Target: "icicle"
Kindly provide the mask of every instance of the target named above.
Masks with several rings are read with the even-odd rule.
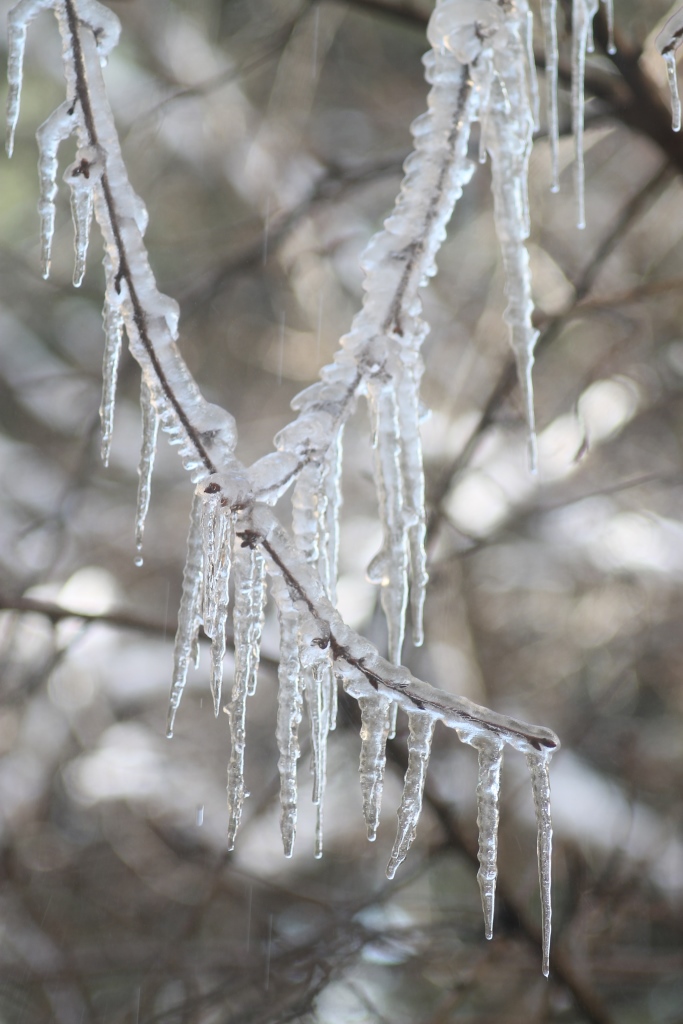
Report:
[[[176,715],[186,683],[189,665],[193,660],[200,622],[200,612],[202,577],[202,510],[203,504],[201,496],[194,494],[192,503],[186,561],[183,576],[183,584],[174,649],[174,669],[169,706],[166,737],[172,738]]]
[[[212,592],[210,602],[211,616],[203,622],[205,631],[211,638],[211,661],[210,684],[214,705],[214,713],[217,718],[220,712],[224,661],[226,650],[226,630],[229,600],[229,586],[234,538],[234,519],[227,510],[221,510],[216,525],[216,548],[217,552],[213,575],[210,584]]]
[[[330,673],[329,688],[329,732],[336,730],[338,713],[338,687],[342,684],[334,670]]]
[[[613,0],[602,0],[606,10],[607,30],[607,52],[610,56],[616,54],[617,50],[614,38],[614,11]]]
[[[526,16],[526,37],[527,69],[529,80],[529,96],[533,119],[533,126],[535,131],[540,130],[540,105],[537,74],[533,44],[533,15],[531,11],[527,11]]]
[[[228,769],[228,849],[233,849],[241,817],[245,796],[244,763],[246,736],[246,704],[253,665],[254,652],[250,640],[250,631],[252,624],[252,610],[254,603],[254,589],[258,584],[257,564],[253,548],[241,546],[243,542],[238,535],[235,540],[234,556],[235,590],[233,619],[235,658],[235,670],[231,701],[227,708],[230,721],[231,751]]]
[[[149,389],[143,377],[141,381],[140,398],[142,421],[142,446],[138,470],[139,478],[135,532],[135,542],[137,554],[135,561],[139,567],[143,564],[142,552],[145,523],[149,507],[151,492],[151,482],[157,443],[159,424],[159,417],[155,407],[152,402]]]
[[[389,721],[388,738],[393,740],[396,736],[398,713],[398,702],[392,701],[390,705],[389,714]]]
[[[312,665],[307,665],[304,684],[304,693],[311,731],[311,768],[313,775],[313,789],[312,800],[316,807],[316,821],[315,854],[316,858],[322,857],[323,841],[323,806],[326,783],[327,749],[327,740],[329,729],[329,692],[332,667],[327,656],[321,651],[321,657],[316,657]],[[310,662],[311,657],[310,650],[304,647],[299,650],[303,663]]]
[[[272,579],[271,588],[277,608],[280,626],[280,659],[278,671],[278,706],[276,735],[279,753],[278,768],[280,778],[281,832],[285,856],[291,857],[296,833],[297,813],[297,762],[300,755],[298,737],[298,731],[302,716],[302,687],[297,630],[297,616],[288,589],[281,576],[274,575]]]
[[[368,839],[374,843],[379,823],[386,757],[386,745],[389,728],[389,711],[393,702],[381,695],[358,699],[361,715],[361,738],[362,742],[359,767],[361,788],[363,799],[363,809],[367,830]]]
[[[413,644],[420,647],[424,641],[423,612],[428,579],[425,546],[426,533],[425,509],[425,493],[422,450],[419,429],[420,412],[419,405],[419,385],[423,370],[421,358],[415,353],[404,352],[402,366],[396,383],[398,424],[402,440],[401,459],[404,505],[403,520],[407,527],[410,562],[410,596]]]
[[[105,298],[103,317],[105,340],[103,363],[102,399],[100,408],[101,430],[101,458],[106,468],[109,464],[113,431],[116,390],[120,357],[122,347],[124,323],[120,305]]]
[[[203,572],[203,608],[202,615],[205,632],[209,638],[213,637],[217,609],[214,583],[221,542],[221,531],[222,519],[219,499],[213,495],[204,496],[202,516]]]
[[[662,55],[665,61],[670,92],[672,113],[672,131],[679,132],[681,128],[681,103],[678,89],[677,74],[677,65],[675,53],[672,51],[668,51]]]
[[[265,618],[266,585],[265,572],[265,563],[258,549],[254,548],[251,552],[253,561],[253,583],[251,593],[250,624],[248,634],[249,658],[250,670],[248,684],[248,696],[254,696],[257,685],[262,631]]]
[[[558,107],[558,50],[557,27],[557,0],[542,0],[541,10],[544,30],[545,54],[546,103],[551,159],[551,192],[559,192],[559,130]]]
[[[93,196],[93,189],[103,170],[103,164],[93,149],[79,149],[76,160],[66,171],[64,177],[71,190],[71,207],[74,232],[75,263],[73,277],[74,287],[80,287],[85,273],[87,252],[94,205]]]
[[[12,157],[16,127],[18,122],[23,74],[23,65],[28,25],[41,11],[53,5],[53,0],[21,0],[10,9],[8,16],[8,60],[7,73],[9,89],[7,101],[6,148],[8,157]]]
[[[533,327],[531,318],[533,310],[528,253],[524,243],[529,234],[528,211],[528,167],[533,135],[533,113],[531,109],[525,71],[526,57],[526,18],[523,11],[513,9],[505,18],[507,33],[504,48],[495,51],[495,58],[489,58],[493,66],[487,70],[486,62],[482,62],[482,75],[487,78],[495,71],[486,120],[486,145],[492,161],[492,186],[494,197],[494,217],[504,265],[508,303],[504,316],[510,328],[510,339],[516,362],[527,422],[530,470],[535,471],[537,459],[532,377],[533,355],[538,333]]]
[[[479,842],[478,857],[480,866],[477,877],[480,889],[485,922],[485,932],[487,940],[492,938],[497,874],[497,859],[500,782],[500,777],[503,754],[503,742],[495,737],[485,736],[470,741],[478,750],[477,823],[479,831]]]
[[[572,76],[571,100],[572,106],[572,123],[575,142],[575,189],[578,209],[577,220],[577,228],[585,229],[585,181],[584,158],[584,86],[586,53],[590,51],[590,41],[592,29],[592,21],[598,9],[598,0],[574,0],[572,7],[572,54],[571,58]]]
[[[41,223],[40,233],[41,241],[41,256],[42,274],[45,279],[49,277],[51,258],[51,250],[55,224],[55,198],[58,190],[56,179],[58,167],[57,153],[60,143],[68,138],[76,128],[76,122],[72,105],[66,102],[61,104],[39,128],[37,134],[39,154],[39,171],[40,191],[38,207]]]
[[[318,534],[319,524],[319,513],[320,469],[317,464],[313,463],[304,467],[299,475],[294,488],[292,499],[292,526],[297,548],[311,564],[317,564],[319,552]]]
[[[404,529],[401,463],[401,440],[396,397],[393,387],[373,380],[368,383],[368,399],[370,403],[380,518],[384,534],[383,550],[373,559],[367,571],[368,580],[381,586],[380,599],[387,623],[389,659],[395,664],[400,664],[404,635],[405,617],[408,595],[408,573],[407,538]]]
[[[343,440],[343,428],[339,428],[330,445],[322,471],[320,538],[319,545],[320,549],[319,562],[323,582],[330,600],[335,604],[338,566],[339,534],[339,515],[342,502],[341,482]]]
[[[398,868],[404,859],[415,837],[417,825],[422,806],[422,798],[435,723],[434,717],[426,714],[416,712],[408,714],[409,728],[408,748],[409,756],[401,802],[398,812],[398,831],[386,872],[388,878],[393,878]]]
[[[542,920],[542,971],[545,976],[549,976],[549,960],[551,929],[551,875],[552,829],[550,810],[549,757],[548,753],[529,753],[526,758],[530,774],[538,829],[537,844]]]
[[[668,20],[656,38],[655,45],[665,60],[672,107],[672,126],[674,131],[680,131],[681,125],[681,106],[678,87],[676,53],[683,40],[683,8],[681,8]]]

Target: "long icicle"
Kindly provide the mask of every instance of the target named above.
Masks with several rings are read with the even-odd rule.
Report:
[[[228,510],[222,510],[219,514],[217,538],[217,554],[213,576],[211,580],[212,596],[210,604],[212,615],[209,623],[205,622],[205,631],[211,638],[211,659],[210,686],[213,699],[215,717],[219,715],[221,702],[224,661],[226,650],[226,634],[229,599],[229,588],[234,540],[234,519]]]
[[[572,7],[572,53],[571,60],[572,80],[571,91],[572,113],[572,123],[575,145],[575,163],[574,172],[577,209],[577,228],[582,229],[586,227],[585,212],[584,126],[584,87],[586,54],[591,47],[592,21],[598,9],[598,0],[574,0]]]
[[[42,275],[46,279],[50,276],[51,254],[55,225],[55,198],[57,194],[58,149],[60,144],[71,136],[76,126],[71,103],[65,101],[56,109],[38,129],[37,136],[39,155],[39,171],[40,191],[38,207],[41,223],[40,231],[41,243],[41,257]]]
[[[545,50],[546,110],[551,159],[551,192],[559,192],[559,129],[558,106],[558,62],[557,11],[557,0],[542,0],[541,9],[544,32]]]
[[[144,378],[141,380],[140,399],[142,422],[142,445],[138,470],[139,478],[135,527],[136,565],[141,566],[143,562],[142,552],[145,525],[150,503],[152,474],[154,465],[157,444],[159,425],[159,416],[152,402],[150,393]]]
[[[386,745],[389,729],[389,713],[393,702],[381,695],[373,697],[359,697],[358,701],[361,714],[361,749],[359,769],[361,790],[363,798],[363,811],[366,824],[368,840],[375,842],[379,822],[386,761]]]
[[[487,737],[479,737],[471,743],[478,749],[477,822],[479,833],[478,858],[480,866],[477,877],[480,889],[485,922],[485,932],[487,940],[492,938],[497,874],[498,825],[499,819],[500,778],[503,755],[503,742],[497,738]]]
[[[552,908],[551,901],[552,828],[550,808],[549,755],[541,753],[528,753],[526,758],[531,780],[537,824],[537,848],[542,920],[542,971],[546,978],[549,974],[549,964]]]
[[[186,561],[183,576],[183,584],[174,649],[174,670],[170,696],[166,736],[172,738],[178,708],[186,685],[189,666],[192,661],[196,659],[196,648],[198,632],[201,621],[200,617],[203,571],[202,516],[203,502],[201,497],[195,493],[191,509]]]
[[[406,856],[416,834],[417,824],[422,806],[422,798],[435,723],[435,719],[430,715],[415,712],[408,715],[409,732],[408,745],[408,764],[404,781],[404,787],[398,814],[398,827],[397,834],[386,871],[387,877],[391,879]]]
[[[124,323],[119,303],[110,301],[107,295],[103,310],[103,323],[105,338],[102,379],[102,398],[99,412],[101,423],[101,456],[104,467],[108,467],[110,458],[113,435],[116,392],[120,359],[122,348]]]
[[[280,779],[280,800],[281,810],[280,827],[285,856],[292,857],[297,825],[297,764],[300,754],[298,734],[302,716],[302,683],[297,634],[298,628],[298,618],[288,588],[280,575],[272,575],[271,580],[271,590],[276,604],[280,627],[280,658],[278,670],[278,705],[276,735],[279,753],[278,768]]]
[[[234,551],[234,569],[235,587],[233,621],[234,631],[235,661],[234,681],[230,703],[227,708],[230,724],[231,749],[228,767],[228,849],[233,850],[241,818],[246,789],[244,776],[246,737],[246,707],[251,669],[251,651],[248,639],[250,607],[253,601],[254,573],[255,564],[252,549],[242,546],[243,542],[238,535]]]

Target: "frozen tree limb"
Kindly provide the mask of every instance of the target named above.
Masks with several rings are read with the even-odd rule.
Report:
[[[93,211],[105,241],[105,324],[113,319],[105,387],[105,452],[112,416],[116,356],[122,323],[142,372],[145,423],[137,538],[142,537],[157,423],[176,447],[196,486],[176,647],[169,736],[201,625],[212,640],[212,689],[217,712],[226,640],[228,581],[231,561],[236,575],[236,668],[230,708],[232,751],[228,771],[229,845],[233,845],[244,799],[245,702],[254,687],[263,607],[264,565],[280,615],[284,656],[280,674],[278,729],[285,852],[291,854],[296,822],[297,735],[303,691],[310,716],[314,772],[313,800],[317,808],[316,854],[321,852],[326,737],[334,719],[336,676],[356,699],[394,704],[409,715],[411,755],[399,817],[399,834],[388,870],[391,875],[402,860],[415,832],[434,725],[439,721],[479,749],[501,749],[504,744],[526,754],[531,770],[539,824],[545,971],[550,930],[550,822],[547,764],[560,742],[550,729],[532,726],[439,690],[415,678],[399,664],[408,576],[411,576],[416,640],[419,638],[424,583],[424,489],[418,427],[419,349],[428,329],[420,319],[419,290],[434,270],[447,221],[473,166],[467,157],[469,128],[476,115],[484,115],[486,144],[498,166],[493,178],[500,238],[511,247],[506,257],[510,302],[508,316],[527,386],[534,338],[527,331],[526,289],[529,287],[523,245],[528,219],[524,204],[533,91],[528,81],[526,4],[511,10],[509,21],[490,0],[445,1],[436,10],[447,13],[441,28],[436,21],[437,46],[425,59],[432,84],[428,114],[413,126],[417,153],[406,164],[406,177],[393,215],[365,252],[366,300],[334,364],[294,402],[300,416],[276,437],[277,452],[245,468],[234,455],[237,436],[233,416],[203,398],[177,347],[177,303],[158,291],[143,239],[148,215],[130,186],[100,70],[119,35],[118,19],[95,0],[22,0],[12,11],[7,148],[10,150],[19,109],[23,49],[29,20],[46,7],[54,9],[62,37],[67,96],[54,133],[43,133],[46,202],[51,203],[57,141],[75,132],[79,148],[65,179],[76,197],[77,284],[83,275],[90,211]],[[374,570],[381,577],[393,665],[343,622],[333,603],[341,431],[358,395],[363,389],[370,396],[385,541]],[[375,764],[366,779],[369,827],[373,829],[387,719],[374,715],[373,736],[364,738]],[[481,781],[482,873],[492,874],[492,782]],[[298,517],[292,541],[269,507],[297,480]],[[510,140],[499,124],[510,102],[514,124]],[[492,918],[492,891],[488,881],[483,891],[488,932]],[[510,176],[511,195],[495,175]],[[507,47],[511,66],[495,54]]]

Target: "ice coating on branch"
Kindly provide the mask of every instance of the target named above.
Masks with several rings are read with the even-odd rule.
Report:
[[[140,566],[143,562],[142,554],[144,530],[150,502],[152,473],[155,459],[159,425],[159,417],[151,399],[150,391],[143,378],[141,382],[140,398],[142,425],[142,444],[138,472],[139,478],[135,530],[136,564]]]
[[[538,830],[537,845],[542,921],[542,971],[545,976],[549,976],[549,959],[551,932],[551,870],[552,848],[552,825],[550,811],[549,757],[546,753],[527,753],[527,760],[531,781]]]
[[[477,822],[479,833],[478,857],[480,866],[477,877],[480,889],[485,922],[485,932],[487,939],[492,939],[497,873],[497,859],[500,783],[500,777],[503,755],[503,742],[496,737],[476,737],[468,740],[478,751]]]
[[[41,257],[42,275],[47,280],[50,270],[52,241],[54,236],[55,218],[55,199],[57,192],[58,149],[61,142],[69,138],[76,126],[71,103],[63,102],[38,129],[37,136],[39,155],[39,173],[40,191],[38,207],[40,217]]]
[[[203,552],[202,521],[203,503],[201,495],[194,493],[191,511],[186,560],[183,577],[183,584],[174,651],[174,669],[171,690],[167,726],[167,737],[172,738],[176,715],[187,680],[189,665],[198,658],[198,633],[201,622],[201,604],[203,573]]]
[[[559,130],[558,107],[558,59],[557,16],[557,0],[541,0],[541,10],[544,33],[545,53],[546,101],[546,111],[551,158],[551,191],[555,192],[559,191]]]
[[[665,60],[672,107],[672,129],[677,132],[681,130],[681,105],[678,88],[676,52],[683,42],[683,8],[680,8],[667,22],[656,38],[655,45]]]
[[[474,169],[467,155],[470,127],[476,115],[477,101],[468,72],[452,54],[440,47],[424,58],[430,84],[429,110],[412,125],[416,149],[405,165],[406,174],[393,212],[381,232],[374,236],[362,257],[364,302],[333,363],[322,370],[320,382],[301,393],[292,403],[304,424],[324,412],[328,421],[318,420],[319,436],[312,447],[308,430],[277,435],[277,447],[318,465],[317,484],[313,472],[295,499],[318,524],[315,545],[310,523],[308,549],[316,548],[315,561],[332,596],[335,584],[342,425],[353,409],[357,395],[365,390],[369,399],[376,456],[378,499],[384,535],[382,549],[371,565],[370,575],[379,582],[390,635],[391,658],[399,662],[410,585],[414,643],[422,643],[422,612],[427,575],[424,548],[424,485],[419,427],[419,388],[423,367],[418,353],[429,328],[421,319],[420,290],[436,272],[435,259],[455,204]],[[488,18],[489,0],[480,0]]]
[[[361,714],[361,749],[359,769],[361,790],[363,798],[363,810],[369,841],[375,841],[379,822],[386,761],[386,745],[389,729],[389,714],[392,703],[388,698],[380,695],[374,697],[360,697],[358,701]]]
[[[398,868],[404,859],[416,835],[417,825],[422,806],[422,798],[435,723],[434,716],[413,712],[408,715],[409,732],[408,745],[408,762],[404,782],[404,787],[398,814],[398,831],[386,871],[387,877],[393,878]]]
[[[434,49],[425,60],[431,87],[428,113],[412,126],[417,152],[406,162],[406,175],[394,213],[366,250],[364,305],[334,362],[323,370],[320,383],[298,397],[299,419],[278,436],[279,452],[248,471],[235,459],[236,430],[232,416],[203,399],[177,348],[178,305],[158,291],[143,242],[147,211],[129,185],[99,68],[118,35],[118,20],[93,0],[55,0],[55,4],[23,1],[15,9],[10,58],[10,149],[16,119],[26,23],[38,10],[54,5],[62,35],[67,92],[78,136],[79,157],[70,170],[76,189],[91,195],[106,247],[107,300],[113,337],[119,337],[122,320],[160,422],[198,487],[193,503],[176,648],[168,731],[170,736],[201,623],[212,638],[212,684],[216,710],[219,706],[231,558],[236,562],[236,666],[229,711],[232,748],[228,775],[229,845],[233,845],[244,800],[245,701],[254,684],[264,600],[263,559],[274,584],[283,643],[278,720],[283,840],[290,854],[296,825],[297,735],[305,686],[312,737],[317,853],[322,851],[322,812],[327,738],[336,704],[336,674],[353,697],[383,703],[389,714],[364,737],[364,801],[371,824],[377,812],[384,731],[399,705],[409,718],[409,761],[390,873],[396,870],[415,835],[434,724],[439,720],[482,751],[507,744],[527,755],[539,823],[539,858],[544,916],[544,970],[548,962],[550,854],[548,760],[559,744],[551,730],[531,726],[435,689],[379,656],[374,646],[344,625],[333,605],[342,428],[360,392],[371,391],[383,490],[384,552],[401,548],[402,570],[389,605],[396,653],[407,573],[413,594],[424,586],[422,475],[417,392],[422,372],[419,352],[428,329],[420,319],[420,289],[435,270],[435,257],[452,209],[472,171],[467,152],[471,121],[482,118],[487,151],[501,165],[494,175],[497,225],[504,243],[511,328],[519,330],[515,350],[530,371],[530,339],[524,336],[528,268],[520,255],[528,225],[526,190],[527,131],[534,114],[533,76],[528,60],[529,20],[526,2],[501,6],[489,0],[448,0],[439,4],[429,30]],[[315,469],[300,488],[302,525],[298,550],[264,502],[273,502],[308,465]],[[491,865],[492,764],[487,764],[480,787],[480,811],[486,840],[481,862]],[[47,166],[45,195],[50,191],[52,170]],[[87,209],[78,211],[77,222],[87,224]],[[80,228],[83,264],[86,231]],[[419,593],[413,616],[420,617]]]
[[[584,157],[584,85],[586,52],[592,52],[592,21],[598,9],[598,0],[573,0],[572,9],[572,43],[571,56],[572,84],[571,89],[572,125],[575,143],[575,164],[574,173],[577,204],[577,228],[585,229],[585,180]]]

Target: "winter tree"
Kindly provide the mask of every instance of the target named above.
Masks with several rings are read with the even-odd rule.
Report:
[[[46,876],[49,905],[39,925],[17,878],[8,883],[8,976],[22,956],[37,978],[10,991],[38,1019],[262,1019],[431,1018],[511,1013],[510,994],[524,976],[523,1017],[607,1019],[619,1000],[576,965],[571,930],[581,908],[563,912],[567,937],[551,955],[551,840],[549,762],[560,741],[537,717],[573,734],[560,776],[565,904],[573,906],[570,850],[591,842],[602,864],[619,842],[626,867],[646,860],[652,885],[669,906],[680,883],[680,844],[653,800],[605,784],[605,765],[626,727],[610,742],[595,722],[605,692],[634,708],[642,683],[630,639],[638,622],[645,651],[678,579],[675,516],[667,515],[678,449],[661,428],[645,468],[643,430],[676,380],[678,343],[665,326],[677,279],[658,277],[653,253],[670,223],[656,204],[673,203],[680,117],[675,68],[681,17],[620,13],[616,39],[611,5],[441,0],[432,11],[380,3],[125,5],[122,44],[118,16],[95,0],[22,0],[8,11],[8,151],[21,161],[7,181],[13,227],[4,349],[8,409],[5,621],[7,845],[10,862]],[[452,923],[469,899],[439,861],[475,860],[487,939],[503,931],[488,949]],[[110,873],[125,869],[114,904],[85,884],[93,915],[76,912],[73,874],[98,862]],[[393,793],[399,821],[382,884],[373,848],[362,850],[353,817],[382,845]],[[125,529],[135,417],[131,389],[138,389],[142,437],[133,536]],[[28,115],[39,110],[36,241],[29,236]],[[97,297],[104,298],[103,394],[93,407]],[[539,948],[546,981],[529,983],[515,933]],[[136,919],[146,900],[169,919],[168,938]],[[171,684],[166,744],[159,729],[159,684]],[[492,993],[493,968],[504,949],[506,992]],[[96,938],[105,921],[117,922],[116,950]],[[177,549],[191,502],[182,584]],[[645,351],[623,356],[631,322]],[[162,443],[164,435],[180,454],[186,483]],[[528,907],[534,871],[540,880],[540,909]],[[228,763],[227,810],[215,766]],[[425,87],[417,76],[426,27]],[[65,905],[45,928],[52,896]],[[596,672],[585,709],[579,691]],[[454,751],[454,734],[477,753]],[[395,965],[411,965],[397,988]]]

